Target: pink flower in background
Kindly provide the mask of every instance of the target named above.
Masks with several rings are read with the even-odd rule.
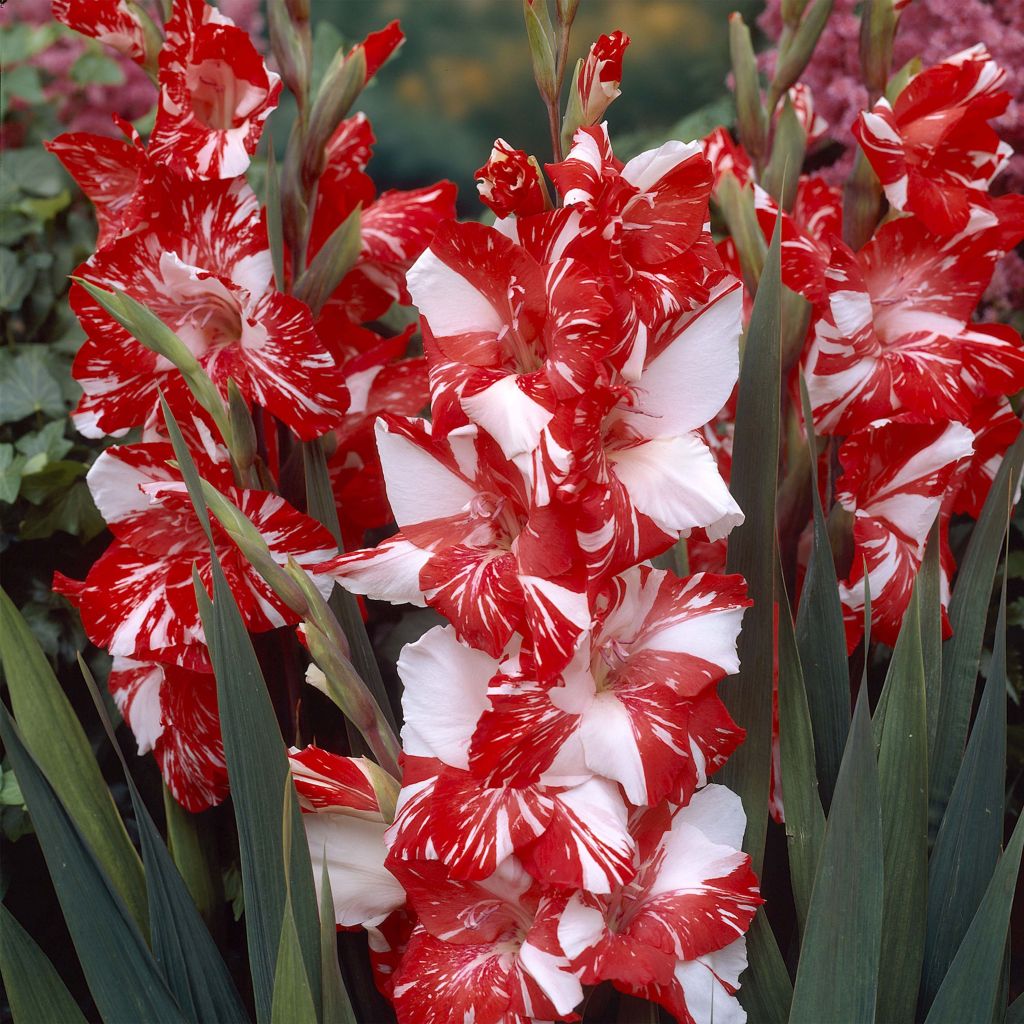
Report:
[[[1024,5],[1017,0],[961,0],[952,15],[949,0],[915,0],[903,8],[894,46],[894,67],[898,68],[917,55],[926,67],[983,40],[997,63],[1014,71],[1024,66]],[[860,111],[868,108],[868,95],[861,79],[859,56],[859,27],[858,0],[835,0],[833,11],[802,80],[813,92],[817,112],[829,123],[832,134],[842,142]],[[996,192],[1017,191],[1024,185],[1024,76],[1016,74],[1010,84],[1013,94],[1008,108],[994,124],[996,131],[1017,153],[1006,170],[994,183]],[[769,0],[757,23],[771,39],[778,39],[782,29],[781,0]],[[825,172],[832,183],[841,183],[852,165],[853,149],[852,144],[838,161]],[[761,67],[769,71],[774,68],[775,50],[768,50],[760,56]]]

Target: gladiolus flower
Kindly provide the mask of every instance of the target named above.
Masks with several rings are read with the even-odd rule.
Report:
[[[950,235],[966,230],[973,205],[987,206],[987,188],[1012,155],[1012,150],[987,123],[1005,111],[1011,95],[1003,89],[1007,74],[992,59],[983,45],[979,44],[927,69],[913,78],[893,104],[881,98],[872,111],[862,113],[852,130],[882,183],[888,200],[895,209],[916,214],[935,234]]]
[[[482,201],[500,218],[511,216],[526,216],[543,212],[550,204],[542,181],[538,164],[524,152],[513,148],[505,140],[498,138],[495,142],[487,162],[475,172],[478,192]]]
[[[151,157],[168,164],[176,173],[189,178],[233,178],[245,172],[262,133],[264,123],[275,108],[281,88],[280,76],[268,70],[248,35],[203,0],[176,0],[173,14],[166,27],[166,41],[160,57],[160,100],[150,144]]]

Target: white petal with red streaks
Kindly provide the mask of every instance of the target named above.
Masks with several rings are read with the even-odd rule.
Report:
[[[433,627],[418,641],[404,648],[398,662],[398,670],[404,684],[403,705],[405,720],[402,735],[404,751],[414,756],[436,757],[452,767],[467,769],[470,739],[480,716],[487,707],[487,684],[498,668],[495,660],[482,652],[470,649],[459,642],[452,627]]]
[[[496,440],[507,458],[533,451],[539,444],[541,433],[552,419],[553,411],[540,403],[523,388],[519,377],[511,374],[503,377],[485,389],[474,394],[462,396],[462,405],[470,419]]]
[[[743,514],[722,478],[716,461],[702,438],[694,432],[671,438],[655,438],[631,446],[609,450],[609,456],[617,476],[624,484],[635,507],[666,531],[688,531],[696,526],[706,529],[711,540],[726,536],[736,526],[743,522]]]
[[[712,419],[725,404],[737,380],[739,364],[739,338],[742,325],[742,287],[739,282],[732,281],[723,285],[704,307],[694,313],[681,317],[664,329],[656,344],[657,353],[645,366],[637,387],[637,398],[634,407],[621,415],[644,437],[662,437],[680,435],[696,429]]]
[[[151,751],[159,739],[163,730],[162,715],[160,705],[160,689],[163,679],[163,669],[159,664],[138,662],[124,657],[115,657],[108,681],[109,688],[119,712],[128,724],[136,740],[138,754],[142,755]]]
[[[476,496],[475,488],[455,472],[453,467],[440,461],[427,445],[430,440],[429,432],[424,434],[423,443],[418,443],[410,433],[399,432],[395,425],[379,418],[375,428],[378,448],[387,483],[389,500],[400,527],[455,515],[463,511]]]
[[[326,863],[334,904],[336,924],[346,926],[377,924],[390,913],[406,903],[405,892],[398,880],[384,867],[386,852],[384,836],[387,827],[382,820],[374,821],[348,815],[324,812],[303,814],[302,818],[313,866],[314,879],[319,890],[322,866]]]
[[[420,572],[431,555],[398,534],[375,547],[343,555],[317,566],[317,571],[334,579],[350,592],[395,604],[411,604],[422,607],[426,605],[420,587]]]

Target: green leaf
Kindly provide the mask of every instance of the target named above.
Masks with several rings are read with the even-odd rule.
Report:
[[[23,64],[22,65],[6,69],[4,73],[4,85],[5,101],[1,109],[7,110],[7,97],[16,97],[29,104],[36,105],[45,102],[46,97],[42,89],[42,81],[39,69],[33,65]]]
[[[202,1024],[216,1024],[221,1021],[246,1021],[247,1016],[227,968],[183,881],[136,786],[115,735],[97,686],[80,654],[78,661],[110,743],[118,758],[128,787],[139,833],[146,878],[153,955],[174,997],[189,1020]]]
[[[1008,1007],[1005,1020],[1005,1024],[1024,1024],[1024,995],[1021,995]]]
[[[788,1020],[793,993],[793,987],[774,935],[763,909],[759,908],[747,935],[748,966],[741,976],[740,1000],[748,1016],[748,1024],[774,1024]]]
[[[0,56],[3,68],[27,60],[53,44],[63,30],[61,26],[52,22],[41,26],[31,25],[26,22],[15,22],[0,26]]]
[[[1024,435],[1023,431],[1008,451],[997,473],[959,569],[949,606],[949,620],[953,635],[943,648],[942,678],[933,755],[930,765],[930,793],[929,830],[931,838],[936,835],[960,767],[973,706],[988,609],[1011,501],[1024,459]]]
[[[0,165],[0,179],[4,188],[13,187],[32,196],[47,198],[57,196],[64,189],[67,178],[58,159],[39,145],[20,149],[6,149]]]
[[[270,1020],[272,1024],[317,1024],[317,1015],[307,973],[305,969],[290,898],[284,904],[281,932],[277,955]]]
[[[141,930],[148,931],[147,905],[142,867],[95,760],[86,735],[38,643],[6,593],[0,589],[0,655],[12,705],[26,746],[69,813]]]
[[[65,422],[61,419],[47,424],[41,429],[21,436],[15,443],[16,449],[28,458],[38,454],[45,454],[48,461],[59,461],[73,448],[73,442],[65,437]]]
[[[928,871],[928,792],[926,687],[922,648],[920,605],[922,582],[919,577],[894,651],[873,725],[879,749],[879,783],[881,799],[885,889],[881,960],[877,1008],[879,1021],[913,1024],[924,948]]]
[[[778,596],[779,722],[781,764],[785,806],[785,827],[789,852],[790,874],[799,925],[804,928],[811,897],[816,869],[825,827],[825,818],[819,794],[812,733],[803,674],[784,582],[778,569],[776,587]]]
[[[940,525],[937,516],[929,537],[925,554],[916,585],[920,596],[920,606],[922,653],[925,678],[929,765],[933,756],[942,685],[942,622],[941,591],[942,583]]]
[[[84,974],[102,1019],[109,1021],[142,1021],[154,1024],[184,1024],[186,1019],[169,991],[135,921],[47,779],[30,754],[8,712],[0,704],[0,735],[25,795],[42,851]]]
[[[26,461],[25,457],[15,453],[14,445],[6,444],[0,444],[0,502],[13,503],[17,498],[20,490],[22,475],[22,470]]]
[[[800,657],[808,684],[807,697],[814,737],[816,761],[823,804],[827,811],[831,801],[850,725],[850,681],[841,603],[830,541],[817,483],[817,444],[813,430],[813,419],[805,383],[801,377],[801,396],[811,458],[813,525],[813,543],[796,620],[796,634]]]
[[[310,992],[321,993],[319,922],[309,855],[297,805],[293,799],[288,879],[283,871],[285,861],[281,835],[282,796],[289,773],[284,746],[258,661],[216,554],[212,565],[214,590],[212,603],[197,576],[195,582],[202,619],[215,671],[223,739],[238,832],[250,958],[259,1021],[270,1021],[278,953],[287,901],[292,907]]]
[[[45,452],[39,452],[30,458],[23,468],[22,475],[21,497],[33,504],[39,505],[56,493],[67,491],[75,481],[84,477],[88,470],[87,466],[80,462],[65,460],[47,462]]]
[[[30,291],[35,278],[35,270],[27,261],[19,260],[18,255],[8,248],[0,248],[0,309],[11,311],[19,308]]]
[[[211,922],[224,901],[223,887],[218,874],[212,869],[210,844],[205,841],[210,820],[184,810],[164,785],[163,796],[168,848],[196,906],[205,921]]]
[[[1004,782],[1006,767],[1006,588],[1004,579],[990,670],[969,742],[932,851],[928,883],[927,934],[921,984],[921,1008],[927,1009],[938,991],[989,885],[1001,848],[1004,812]]]
[[[0,802],[0,806],[24,806],[24,798],[18,785],[16,775],[13,771],[0,769]]]
[[[744,848],[752,857],[754,870],[760,875],[767,825],[772,733],[772,698],[774,667],[773,623],[776,537],[775,510],[779,450],[780,312],[780,224],[778,218],[754,304],[739,381],[731,490],[747,518],[729,537],[727,569],[745,576],[754,606],[747,611],[738,644],[741,667],[739,674],[721,688],[732,718],[746,731],[746,739],[721,771],[721,781],[740,794],[747,819]]]
[[[59,530],[87,541],[100,534],[106,526],[96,507],[85,479],[78,479],[65,490],[59,490],[47,498],[32,515],[20,524],[21,536],[23,540],[48,538]]]
[[[968,1021],[991,1021],[999,989],[1010,916],[1024,844],[1024,814],[1018,818],[1009,843],[998,863],[978,909],[936,996],[926,1019],[926,1024],[963,1024]],[[1006,1022],[1024,1019],[1024,1008],[1019,997],[1007,1012]]]
[[[60,384],[52,372],[47,352],[44,346],[33,346],[21,349],[14,357],[0,365],[0,423],[12,423],[38,413],[49,418],[64,418],[66,407]]]
[[[324,1024],[358,1024],[342,978],[338,957],[337,936],[334,905],[326,857],[322,860],[320,895],[320,921],[321,959],[323,986],[322,999]]]
[[[0,903],[0,974],[13,1017],[17,1024],[85,1024],[86,1019],[64,985],[54,966],[30,936],[4,906]]]
[[[878,981],[883,911],[883,852],[878,773],[868,714],[866,689],[862,687],[853,718],[825,831],[811,903],[802,940],[789,1024],[820,1024],[825,1021],[852,1024],[874,1021]]]

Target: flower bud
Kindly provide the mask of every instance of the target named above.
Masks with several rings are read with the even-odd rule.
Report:
[[[862,150],[858,149],[855,157],[853,170],[844,187],[843,210],[843,240],[854,250],[861,248],[869,239],[878,223],[881,214],[883,190],[879,180]]]
[[[294,295],[309,306],[314,316],[318,315],[329,298],[358,260],[361,248],[361,204],[357,204],[356,208],[332,233],[317,253],[309,266],[296,281],[293,290]]]
[[[580,0],[556,0],[556,6],[557,16],[560,24],[567,27],[571,25],[575,18],[580,2]]]
[[[920,57],[916,56],[912,58],[897,71],[891,75],[885,89],[885,97],[892,106],[898,97],[914,77],[921,72],[923,65]]]
[[[248,476],[257,456],[257,440],[251,412],[234,379],[229,377],[227,382],[228,402],[228,410],[232,436],[231,453],[244,480]]]
[[[738,11],[729,16],[729,33],[730,51],[735,82],[735,96],[737,111],[737,128],[741,142],[756,164],[760,165],[765,149],[767,130],[767,118],[761,99],[757,65],[749,30]]]
[[[730,170],[722,174],[716,193],[718,206],[737,250],[744,278],[750,293],[754,295],[764,265],[767,249],[763,233],[758,223],[754,202],[754,194],[751,186],[742,186]]]
[[[769,94],[769,106],[773,109],[778,100],[796,83],[808,64],[833,8],[833,0],[813,0],[813,4],[806,12],[800,23],[787,38],[787,45],[780,50]]]
[[[619,30],[609,35],[602,35],[592,46],[575,80],[575,87],[581,101],[582,121],[576,127],[593,125],[599,123],[611,102],[620,95],[623,57],[631,39]]]
[[[796,28],[799,24],[809,0],[782,0],[781,7],[781,15],[784,25],[790,26]]]
[[[551,206],[537,160],[521,150],[515,149],[504,140],[499,138],[495,142],[487,162],[475,172],[477,187],[481,199],[500,219],[511,215],[526,216],[542,212]]]
[[[271,50],[285,85],[295,96],[300,108],[304,110],[308,103],[309,84],[311,60],[311,44],[308,27],[308,16],[303,26],[290,16],[284,3],[272,0],[268,7],[268,19]]]
[[[762,178],[762,184],[771,196],[787,211],[791,209],[796,196],[798,182],[807,147],[807,133],[788,95],[778,116],[771,154]]]
[[[893,48],[898,14],[893,0],[864,0],[861,16],[859,46],[859,54],[863,77],[872,100],[884,94],[891,69]]]
[[[363,89],[368,78],[365,46],[359,45],[346,56],[339,51],[327,69],[312,107],[303,151],[301,176],[304,187],[310,191],[325,168],[327,143]]]
[[[523,8],[535,79],[539,90],[547,102],[557,102],[556,66],[555,62],[553,33],[547,10],[547,0],[523,0]]]

